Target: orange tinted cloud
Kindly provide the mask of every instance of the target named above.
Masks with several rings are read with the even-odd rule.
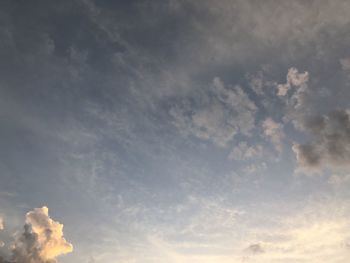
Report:
[[[60,223],[51,219],[48,213],[48,208],[45,206],[41,208],[36,208],[26,214],[26,218],[24,228],[24,232],[17,238],[13,244],[10,259],[5,259],[0,254],[0,263],[53,263],[57,262],[57,257],[61,255],[66,254],[73,251],[73,247],[63,236],[63,224]]]

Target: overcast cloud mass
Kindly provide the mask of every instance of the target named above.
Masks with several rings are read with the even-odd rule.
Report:
[[[350,257],[350,49],[350,2],[345,0],[286,1],[210,0],[99,1],[95,0],[2,0],[0,7],[0,263],[243,263],[347,263]]]

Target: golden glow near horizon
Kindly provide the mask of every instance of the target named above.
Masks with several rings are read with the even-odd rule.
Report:
[[[241,262],[255,262],[259,263],[274,262],[305,262],[312,263],[345,262],[350,255],[349,243],[350,237],[348,230],[350,227],[350,222],[346,214],[334,207],[334,203],[322,204],[315,203],[296,214],[275,219],[275,226],[264,226],[263,220],[254,227],[246,225],[239,225],[241,222],[237,220],[236,225],[226,230],[229,233],[234,237],[237,231],[241,232],[244,236],[239,236],[236,240],[228,236],[223,243],[212,241],[206,243],[182,243],[174,244],[167,242],[159,236],[157,237],[151,237],[151,242],[154,248],[154,253],[165,261],[177,263],[184,262],[200,262],[211,263],[220,262],[224,263]],[[275,214],[270,214],[272,219]],[[216,224],[220,224],[220,219]],[[183,251],[188,251],[188,253],[183,253]]]

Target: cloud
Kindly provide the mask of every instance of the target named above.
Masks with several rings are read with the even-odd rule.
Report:
[[[219,262],[239,262],[243,259],[257,263],[274,262],[286,263],[297,262],[314,263],[333,262],[347,262],[349,254],[349,202],[336,199],[320,198],[304,198],[296,203],[283,201],[261,203],[241,212],[224,201],[216,201],[212,202],[206,199],[191,198],[191,204],[184,209],[180,217],[191,224],[163,225],[155,231],[147,235],[149,239],[145,245],[150,253],[141,259],[131,256],[124,261],[141,262],[206,262],[210,263]],[[199,208],[200,213],[193,217],[189,216],[186,211],[196,212]]]
[[[336,37],[341,37],[336,33],[345,31],[349,20],[349,4],[344,1],[320,1],[322,3],[298,1],[288,1],[284,2],[266,1],[260,5],[253,1],[237,1],[233,2],[225,0],[220,2],[207,0],[194,3],[190,1],[185,1],[189,6],[188,2],[192,4],[191,8],[197,12],[193,11],[198,30],[193,32],[194,36],[199,35],[201,41],[192,50],[191,59],[195,54],[202,53],[201,57],[196,59],[213,61],[219,63],[238,61],[257,63],[260,54],[264,51],[267,57],[271,57],[270,49],[275,55],[278,51],[280,56],[273,56],[277,60],[283,58],[303,58],[306,54],[310,56],[311,52],[320,58],[324,58],[330,51],[329,40],[333,39],[332,44]],[[331,29],[334,34],[324,34]],[[203,17],[197,17],[195,13],[199,13]]]
[[[238,160],[236,161],[244,160],[253,159],[251,158],[259,157],[262,155],[263,149],[262,145],[256,144],[258,145],[252,146],[249,145],[245,142],[240,142],[230,153],[228,158],[232,160]]]
[[[199,105],[191,105],[189,98],[182,106],[175,107],[171,109],[170,113],[174,119],[174,124],[182,133],[191,134],[203,140],[210,140],[220,147],[226,146],[228,142],[232,140],[234,136],[240,133],[244,135],[250,135],[250,133],[255,126],[255,113],[257,109],[256,105],[249,98],[240,86],[228,87],[217,77],[213,80],[209,94],[195,94],[200,98]]]
[[[350,174],[334,174],[329,177],[328,181],[331,185],[336,186],[347,185],[350,181]]]
[[[280,152],[282,151],[282,140],[285,136],[284,132],[283,131],[283,125],[274,121],[272,118],[268,118],[263,121],[262,125],[264,132],[265,137],[271,141],[274,145],[276,149]]]
[[[2,217],[0,217],[0,231],[4,229],[4,222]],[[3,241],[1,239],[0,241],[0,248],[4,246],[5,245]]]
[[[264,89],[267,83],[265,82],[267,82],[264,78],[264,72],[262,69],[255,74],[246,74],[246,78],[248,82],[251,89],[258,95],[263,95],[264,93]]]
[[[35,208],[34,210],[27,213],[24,227],[24,231],[15,241],[12,247],[12,254],[10,260],[8,261],[0,257],[0,262],[23,263],[53,263],[57,262],[56,258],[61,255],[66,254],[73,251],[73,247],[72,244],[68,243],[63,236],[63,225],[58,222],[51,219],[48,213],[48,208],[44,206],[41,208]]]
[[[308,86],[309,76],[309,72],[299,73],[297,68],[293,67],[288,70],[286,78],[287,82],[283,84],[276,84],[278,97],[282,100],[285,105],[286,111],[285,115],[283,117],[283,122],[291,122],[295,128],[299,129],[303,129],[303,124],[305,116],[309,115],[312,109],[308,100],[313,96],[308,97],[310,91]]]
[[[318,116],[311,119],[305,124],[306,127],[314,137],[314,140],[307,144],[294,144],[293,149],[296,155],[297,161],[299,166],[307,170],[316,170],[327,167],[335,169],[348,166],[350,159],[350,110],[336,110],[326,115]]]
[[[267,166],[266,162],[262,162],[258,163],[255,163],[249,164],[242,169],[243,172],[249,174],[254,174],[262,171],[266,169],[267,167]]]
[[[283,263],[292,262],[318,263],[323,262],[346,262],[349,257],[349,250],[347,246],[349,242],[349,236],[348,232],[349,226],[349,206],[346,200],[323,198],[305,198],[299,202],[292,204],[287,204],[283,202],[271,210],[267,218],[265,212],[262,215],[257,207],[250,212],[255,216],[247,220],[252,220],[245,230],[246,235],[243,240],[246,245],[242,247],[242,252],[248,256],[255,256],[254,262],[264,263],[265,262],[279,262]],[[268,207],[272,208],[276,203],[265,206],[264,210]],[[258,253],[262,250],[265,253]],[[253,255],[254,251],[258,252]]]
[[[343,58],[339,60],[340,63],[343,70],[346,71],[350,71],[350,58]]]
[[[260,70],[252,74],[251,73],[247,73],[245,77],[250,87],[255,93],[256,95],[261,96],[267,96],[269,97],[275,95],[274,89],[278,84],[274,81],[270,80],[267,76],[270,74],[271,70],[271,66],[267,64],[263,64],[265,65],[262,65]]]
[[[246,252],[250,254],[260,254],[265,252],[261,244],[257,243],[256,244],[252,244],[248,246],[245,250],[245,252]]]
[[[277,86],[278,92],[278,96],[286,96],[288,92],[292,87],[299,88],[305,86],[309,79],[309,75],[308,72],[300,73],[297,71],[299,70],[293,67],[288,70],[287,77],[286,76],[287,82],[284,84],[278,84]]]

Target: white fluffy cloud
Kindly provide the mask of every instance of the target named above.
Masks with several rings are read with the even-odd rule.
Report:
[[[188,101],[183,105],[172,109],[170,113],[175,119],[175,125],[182,133],[191,134],[203,140],[211,140],[217,145],[223,147],[239,133],[249,135],[252,130],[255,126],[255,113],[257,109],[256,105],[249,98],[240,86],[228,87],[218,78],[214,78],[209,94],[202,94],[199,105],[192,106]]]
[[[44,206],[41,208],[35,208],[34,210],[27,213],[25,222],[24,231],[15,241],[12,247],[12,253],[11,258],[7,261],[0,256],[0,262],[10,263],[54,263],[58,261],[55,259],[59,256],[73,251],[73,246],[63,238],[63,225],[58,222],[51,219],[48,213],[48,208]]]

